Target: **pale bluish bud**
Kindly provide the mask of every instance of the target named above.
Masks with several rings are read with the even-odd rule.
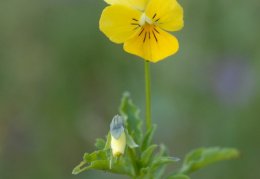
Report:
[[[126,145],[126,137],[124,129],[123,120],[123,118],[121,116],[117,115],[112,119],[112,121],[110,125],[111,141],[111,145],[112,153],[114,157],[118,157],[124,154],[125,149]]]

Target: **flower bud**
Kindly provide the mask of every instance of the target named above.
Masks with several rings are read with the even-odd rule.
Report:
[[[125,149],[126,145],[126,137],[125,132],[122,132],[122,133],[119,138],[120,139],[117,139],[112,136],[111,139],[111,145],[112,153],[114,157],[118,157],[124,154]]]
[[[126,135],[124,130],[123,119],[121,116],[117,115],[112,119],[112,121],[110,125],[111,141],[111,145],[112,153],[114,157],[118,157],[124,154],[125,149],[126,145]]]

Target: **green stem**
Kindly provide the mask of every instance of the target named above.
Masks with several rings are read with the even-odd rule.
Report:
[[[152,125],[151,114],[151,86],[150,69],[150,63],[147,61],[145,61],[145,84],[146,100],[146,129],[148,130],[150,129]]]

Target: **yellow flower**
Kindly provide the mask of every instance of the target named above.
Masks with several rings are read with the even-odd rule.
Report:
[[[183,10],[176,0],[104,0],[110,5],[103,10],[99,23],[100,29],[112,42],[121,44],[124,43],[124,50],[127,52],[141,57],[148,61],[157,62],[177,52],[179,48],[178,40],[174,36],[166,31],[179,31],[183,26]]]

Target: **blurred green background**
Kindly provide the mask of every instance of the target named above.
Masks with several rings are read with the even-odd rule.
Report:
[[[79,163],[84,152],[91,152],[94,148],[95,138],[105,136],[112,118],[118,111],[121,95],[126,90],[130,91],[134,101],[141,109],[144,117],[144,93],[143,60],[124,52],[121,45],[112,44],[99,30],[98,23],[101,12],[106,5],[102,0],[0,0],[0,179],[26,179],[30,178],[45,179],[124,178],[103,172],[90,171],[76,176],[71,175],[72,168]],[[171,154],[182,158],[189,150],[202,146],[222,146],[239,148],[242,154],[239,160],[223,162],[207,168],[192,175],[193,179],[238,179],[259,178],[260,145],[259,141],[260,111],[260,49],[260,33],[259,12],[260,4],[259,0],[243,1],[220,0],[216,1],[200,0],[195,1],[179,0],[185,10],[185,28],[176,34],[181,45],[178,54],[152,66],[152,97],[153,119],[158,125],[156,136],[156,143],[163,143],[168,146]],[[176,165],[168,170],[172,171],[180,165]]]

